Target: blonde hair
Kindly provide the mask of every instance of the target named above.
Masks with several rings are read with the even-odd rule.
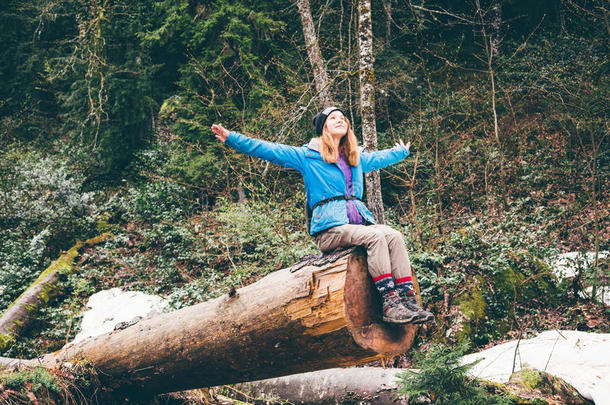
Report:
[[[352,166],[357,166],[359,162],[359,158],[358,141],[352,130],[349,120],[345,116],[345,120],[347,124],[347,133],[341,139],[339,147],[342,148],[343,154],[346,158],[347,162]],[[338,161],[339,153],[338,149],[336,147],[332,137],[328,131],[325,123],[320,140],[320,152],[324,161],[328,163],[334,163]]]

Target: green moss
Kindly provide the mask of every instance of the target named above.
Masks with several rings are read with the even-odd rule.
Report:
[[[7,348],[13,344],[14,344],[15,340],[15,338],[9,333],[1,333],[0,336],[0,352],[2,352]]]
[[[76,257],[78,257],[80,249],[85,246],[93,246],[109,239],[113,236],[111,233],[105,233],[90,239],[84,242],[79,241],[69,250],[63,254],[41,273],[37,279],[1,314],[3,315],[13,305],[20,300],[25,293],[27,291],[31,288],[44,281],[46,277],[55,272],[66,274],[70,274],[73,270],[73,263]],[[44,301],[48,303],[48,299]]]
[[[529,390],[533,390],[537,388],[540,384],[542,382],[542,378],[537,370],[529,369],[522,369],[520,373],[522,383],[524,388]]]
[[[499,271],[494,277],[497,283],[504,288],[512,291],[514,288],[518,288],[525,280],[525,276],[512,267],[508,266],[502,271]]]
[[[542,371],[531,369],[523,369],[512,374],[506,387],[511,394],[521,398],[531,398],[531,401],[553,399],[552,403],[565,403],[583,405],[591,403],[581,396],[575,389],[560,378],[551,375]],[[515,403],[520,404],[525,402],[517,401]]]
[[[504,304],[512,308],[513,299],[518,303],[526,304],[530,303],[532,299],[539,299],[542,297],[551,305],[557,303],[559,295],[556,285],[555,278],[548,264],[547,264],[539,258],[529,254],[524,254],[520,256],[519,262],[524,266],[523,272],[517,268],[508,266],[493,277],[499,290],[504,291],[504,296],[509,297]]]
[[[45,284],[42,289],[41,296],[40,294],[40,299],[41,303],[47,304],[51,299],[57,296],[61,293],[61,290],[57,285],[53,284]]]
[[[561,294],[559,294],[558,281],[550,265],[539,258],[535,256],[534,260],[539,270],[538,275],[534,280],[536,284],[537,291],[535,293],[542,293],[551,305],[559,303]]]
[[[114,236],[109,233],[105,233],[84,242],[79,241],[69,250],[63,254],[41,273],[37,279],[14,301],[0,314],[0,319],[15,305],[19,305],[24,295],[33,288],[40,284],[42,288],[39,298],[35,303],[25,306],[26,311],[29,313],[38,310],[41,305],[45,305],[54,297],[60,294],[61,290],[57,285],[47,282],[47,278],[54,273],[65,274],[70,274],[73,270],[73,264],[81,249],[85,246],[92,246],[102,242]],[[0,352],[4,350],[14,343],[14,339],[11,334],[3,334],[2,336],[11,336],[11,339],[5,338],[0,338]],[[14,332],[19,330],[23,324],[23,320],[17,320],[7,327]]]
[[[474,290],[469,294],[458,301],[463,313],[473,320],[477,322],[485,317],[486,312],[487,304],[483,296],[479,285],[477,285]]]
[[[43,271],[35,281],[14,301],[6,309],[0,316],[0,318],[16,304],[20,302],[23,296],[34,287],[40,284],[44,284],[41,296],[42,301],[46,303],[52,298],[50,285],[45,282],[48,276],[54,273],[58,273],[69,274],[72,270],[72,264],[75,258],[78,254],[78,249],[82,248],[82,242],[78,242],[74,247],[64,254]],[[28,305],[26,308],[28,312],[37,309],[39,305]]]
[[[60,388],[56,382],[54,376],[49,373],[44,367],[36,367],[36,368],[10,373],[0,377],[0,382],[10,389],[20,391],[24,391],[28,388],[25,387],[26,384],[31,384],[31,390],[35,392],[39,391],[43,387],[50,391],[59,392]]]
[[[483,295],[481,285],[483,281],[480,277],[476,277],[471,291],[461,296],[457,301],[463,314],[467,316],[468,320],[463,322],[462,329],[456,333],[456,337],[459,343],[466,340],[473,340],[473,335],[477,332],[477,327],[482,320],[484,320],[487,314],[487,303]]]
[[[106,232],[110,230],[112,226],[107,222],[110,218],[110,214],[108,213],[103,213],[97,217],[96,223],[96,227],[99,233],[100,232]]]

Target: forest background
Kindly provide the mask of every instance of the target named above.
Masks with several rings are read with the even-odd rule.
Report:
[[[100,0],[4,0],[0,8],[0,251],[0,311],[5,309],[60,253],[80,241],[110,230],[115,237],[80,254],[75,271],[61,278],[63,295],[54,298],[22,335],[0,353],[4,357],[29,357],[57,349],[75,335],[85,300],[96,291],[116,286],[164,295],[175,309],[226,293],[318,250],[304,229],[304,189],[298,173],[232,152],[214,138],[209,128],[213,122],[270,141],[301,146],[313,136],[311,117],[321,108],[305,46],[299,12],[295,1]],[[379,149],[391,146],[400,138],[413,144],[410,158],[381,172],[386,221],[404,233],[421,286],[424,304],[437,314],[437,323],[421,330],[416,344],[471,342],[476,348],[531,331],[555,327],[608,332],[608,309],[581,294],[590,285],[594,291],[608,284],[608,263],[596,254],[609,249],[608,46],[610,27],[608,2],[591,0],[477,0],[461,1],[372,0],[375,71],[375,109]],[[335,100],[345,110],[360,138],[357,3],[345,0],[311,1],[317,36]],[[592,260],[577,262],[577,277],[561,281],[552,274],[550,265],[560,252],[594,252]],[[411,357],[402,355],[394,364],[408,365]]]

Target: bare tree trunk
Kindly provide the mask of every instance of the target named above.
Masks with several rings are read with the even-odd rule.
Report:
[[[391,39],[391,35],[392,13],[392,0],[382,0],[383,7],[386,14],[386,35],[385,42],[386,40],[386,45],[389,45]]]
[[[39,359],[22,361],[0,358],[0,365],[14,367],[18,365],[29,367],[40,365],[52,367],[62,363],[84,359],[96,369],[103,384],[127,392],[162,393],[262,379],[366,362],[380,357],[405,352],[411,345],[418,326],[413,324],[397,325],[381,323],[381,302],[368,272],[365,249],[359,248],[345,256],[321,265],[313,264],[276,271],[255,283],[213,300],[140,321],[121,330],[83,340]]]
[[[79,242],[50,265],[0,316],[0,351],[4,351],[14,340],[28,323],[34,314],[52,298],[60,293],[57,284],[59,280],[60,274],[67,274],[71,272],[73,267],[72,264],[74,260],[79,254],[79,250],[86,246],[91,246],[109,239],[113,235],[106,233],[83,242]]]
[[[240,384],[234,386],[238,398],[245,393],[243,400],[272,401],[276,400],[297,404],[363,403],[370,404],[408,404],[408,397],[401,397],[398,393],[398,375],[405,371],[401,369],[389,369],[374,367],[361,367],[357,368],[340,369],[336,368]]]
[[[422,252],[424,251],[426,247],[424,242],[423,235],[417,216],[417,208],[415,194],[414,189],[415,189],[417,169],[418,167],[419,153],[417,153],[415,159],[413,173],[410,179],[409,190],[409,195],[411,203],[411,217],[416,229],[417,237],[420,243],[420,247],[419,251]]]
[[[493,5],[491,10],[492,14],[491,19],[491,24],[492,32],[489,39],[488,66],[492,88],[492,106],[494,118],[494,133],[498,146],[501,147],[501,143],[499,137],[498,118],[496,104],[496,96],[495,73],[493,67],[494,60],[499,54],[499,48],[501,40],[501,34],[500,30],[501,26],[501,5],[497,0]]]
[[[309,0],[297,0],[297,5],[301,18],[308,58],[313,69],[315,85],[321,101],[324,107],[334,105],[333,98],[330,91],[328,75],[321,54],[315,29],[311,12],[310,4]]]
[[[494,67],[495,63],[495,59],[499,54],[499,49],[501,41],[501,21],[502,11],[500,1],[495,1],[492,5],[489,11],[490,15],[490,20],[491,34],[487,33],[485,13],[481,8],[479,0],[476,0],[477,12],[480,16],[481,30],[483,37],[486,55],[488,72],[490,77],[492,109],[494,124],[494,139],[498,149],[500,170],[499,177],[503,204],[506,209],[508,191],[506,190],[505,159],[502,143],[500,139],[497,109],[497,100],[496,79]]]
[[[377,137],[375,115],[374,72],[374,66],[371,4],[370,0],[358,0],[359,21],[358,32],[359,54],[360,82],[360,99],[362,123],[363,142],[365,147],[368,151],[373,151],[377,150]],[[384,218],[384,211],[381,190],[379,172],[375,171],[366,174],[367,204],[377,222],[381,224],[385,223]]]
[[[436,114],[433,120],[433,125],[435,136],[435,159],[434,166],[435,170],[436,188],[435,193],[437,201],[438,213],[438,218],[435,219],[437,230],[439,235],[443,234],[444,215],[443,212],[443,202],[442,195],[445,184],[440,165],[440,126],[439,122],[440,104],[440,100],[438,100],[436,104]]]
[[[244,204],[248,201],[247,200],[243,185],[240,183],[237,188],[238,198],[239,205],[240,204]]]
[[[505,210],[508,203],[508,195],[506,173],[506,160],[502,143],[500,139],[499,130],[497,108],[497,90],[495,70],[494,68],[495,60],[499,56],[499,52],[501,40],[501,28],[502,12],[500,0],[498,0],[492,6],[491,27],[492,31],[489,42],[490,46],[489,62],[488,67],[490,75],[492,98],[492,105],[494,120],[494,133],[498,148],[500,159],[500,179],[502,190],[502,200]]]

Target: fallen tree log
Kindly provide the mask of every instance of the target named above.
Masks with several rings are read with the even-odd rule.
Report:
[[[52,298],[60,293],[57,283],[61,274],[67,274],[71,272],[73,268],[73,262],[83,247],[97,244],[109,239],[112,235],[108,233],[103,234],[83,242],[79,241],[69,250],[63,254],[56,260],[44,271],[39,276],[0,316],[0,352],[4,351],[27,324],[34,313],[38,311],[42,305],[46,304]]]
[[[220,392],[229,390],[229,396],[254,404],[284,403],[299,404],[352,404],[356,403],[377,404],[408,404],[408,395],[399,393],[401,374],[408,370],[400,368],[358,367],[359,368],[330,369],[239,384],[228,387],[219,387]],[[486,390],[490,394],[498,394],[508,397],[513,403],[522,404],[548,403],[554,405],[564,404],[583,405],[593,405],[593,401],[586,399],[573,387],[560,378],[539,370],[524,368],[512,374],[509,381],[504,384],[475,378],[475,383]]]
[[[372,404],[408,404],[408,396],[399,394],[398,375],[405,371],[401,369],[389,369],[377,367],[361,367],[355,368],[339,369],[335,368],[245,383],[241,383],[229,388],[237,398],[248,402],[263,403],[321,404],[361,403]]]
[[[257,282],[216,299],[140,321],[122,330],[84,340],[38,359],[19,362],[23,366],[43,365],[50,367],[83,359],[96,368],[102,383],[123,391],[153,394],[256,380],[328,368],[352,365],[408,351],[418,325],[394,325],[381,322],[380,300],[368,273],[364,248],[353,248],[344,256],[321,266],[309,265],[296,269],[287,268],[270,274]],[[3,359],[0,364],[15,366],[14,360]]]

